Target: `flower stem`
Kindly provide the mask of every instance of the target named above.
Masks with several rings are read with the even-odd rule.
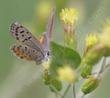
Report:
[[[54,92],[57,98],[58,94],[61,98],[63,97],[51,84],[50,86]]]
[[[75,87],[75,83],[73,86],[73,98],[76,98],[76,94]]]
[[[102,62],[100,70],[97,76],[100,76],[103,72],[105,68],[106,60],[105,56],[103,59],[103,62]]]
[[[71,86],[71,84],[69,84],[63,94],[61,98],[65,98],[65,96],[69,90]]]
[[[104,70],[108,68],[110,68],[110,63],[106,65]]]

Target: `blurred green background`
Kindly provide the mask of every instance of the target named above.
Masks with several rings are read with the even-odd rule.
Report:
[[[42,69],[38,66],[36,66],[34,62],[30,62],[22,60],[19,59],[12,55],[12,54],[9,49],[12,44],[14,43],[14,39],[11,36],[10,31],[9,33],[10,24],[13,22],[18,21],[23,24],[27,26],[28,29],[33,32],[36,36],[41,34],[44,30],[45,31],[47,19],[49,12],[48,12],[55,3],[56,5],[57,12],[56,19],[56,23],[53,38],[56,42],[61,43],[63,38],[63,30],[61,24],[59,20],[58,14],[61,9],[61,8],[70,7],[74,7],[78,9],[79,13],[79,18],[77,28],[77,35],[79,44],[78,48],[80,52],[80,54],[83,49],[84,41],[84,39],[88,32],[98,31],[102,28],[102,24],[104,23],[106,19],[110,18],[110,10],[109,12],[110,6],[110,0],[52,0],[23,0],[0,0],[0,98],[53,98],[55,97],[53,93],[51,93],[47,86],[44,85],[42,79],[41,80]],[[109,75],[110,73],[108,70],[104,75],[99,87],[93,92],[89,95],[86,96],[89,98],[110,98],[110,79]],[[71,97],[70,91],[67,97]]]

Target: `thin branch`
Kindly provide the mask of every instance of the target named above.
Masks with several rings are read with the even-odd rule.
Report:
[[[62,98],[63,97],[51,84],[50,86],[56,95],[57,96],[58,95]]]
[[[104,70],[108,68],[110,68],[110,63],[106,65],[104,69]]]
[[[104,56],[103,61],[102,63],[99,71],[96,75],[97,77],[101,77],[100,76],[104,71],[106,62],[106,58]]]
[[[73,97],[76,98],[76,95],[75,84],[73,86]]]
[[[106,62],[106,58],[104,56],[103,61],[101,65],[101,67],[99,73],[99,74],[103,72],[105,67]]]
[[[110,63],[106,65],[105,65],[102,71],[100,71],[100,75],[101,74],[108,68],[110,68]]]
[[[70,84],[69,84],[63,94],[62,98],[65,98],[65,96],[69,90],[71,86]]]

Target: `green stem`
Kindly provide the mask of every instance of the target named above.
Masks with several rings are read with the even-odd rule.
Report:
[[[57,97],[58,95],[62,98],[63,97],[51,84],[50,86],[54,92]]]
[[[75,83],[73,86],[73,98],[76,98],[76,94],[75,87]]]
[[[101,65],[100,72],[99,70],[98,76],[100,76],[103,72],[105,68],[106,60],[105,56],[103,59],[103,61]]]
[[[108,68],[110,68],[110,63],[106,65],[104,69],[104,70]]]
[[[70,84],[69,84],[63,94],[61,98],[65,98],[65,97],[71,86]]]

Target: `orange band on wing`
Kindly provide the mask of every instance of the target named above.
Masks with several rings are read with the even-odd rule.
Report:
[[[11,49],[16,55],[17,56],[21,58],[21,59],[32,60],[28,55],[21,50],[20,49],[19,47],[14,47]]]

